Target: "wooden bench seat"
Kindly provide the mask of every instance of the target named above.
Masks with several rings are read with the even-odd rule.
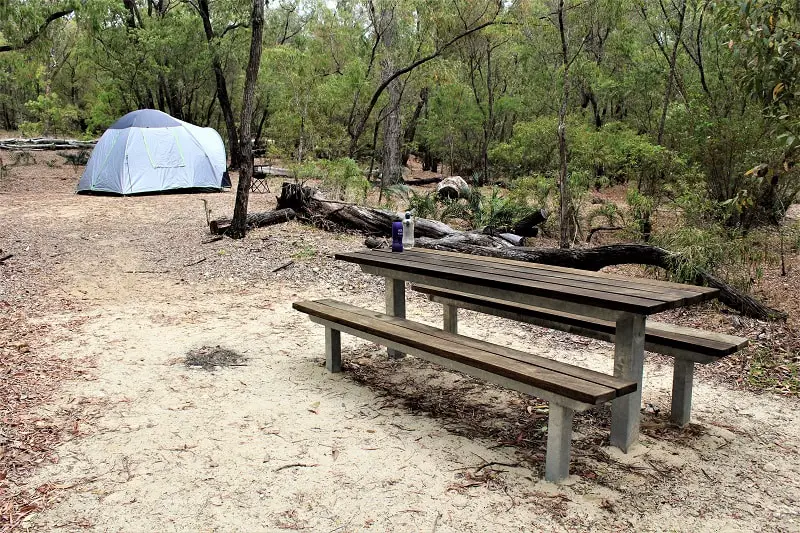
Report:
[[[671,417],[676,424],[684,425],[690,421],[694,363],[710,363],[741,350],[749,341],[745,338],[651,321],[647,321],[645,332],[645,350],[652,352],[675,357]],[[444,305],[444,329],[452,333],[457,333],[457,309],[462,308],[545,327],[614,343],[616,324],[612,321],[577,315],[449,290],[419,285],[413,285],[414,290],[428,295],[431,300]]]
[[[439,365],[506,387],[550,401],[545,479],[555,481],[568,476],[573,414],[634,392],[637,387],[636,382],[626,381],[604,374],[441,330],[437,328],[332,300],[294,302],[293,308],[309,315],[313,321],[325,325],[326,367],[330,372],[341,371],[341,354],[340,333],[344,332],[396,350],[423,358]]]

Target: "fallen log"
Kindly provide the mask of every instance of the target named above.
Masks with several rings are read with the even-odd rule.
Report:
[[[404,180],[404,184],[410,186],[417,186],[440,183],[444,178],[443,174],[436,176],[421,178],[412,179]]]
[[[600,226],[598,227],[594,227],[590,229],[587,235],[586,242],[588,244],[590,243],[592,238],[594,234],[600,231],[619,231],[625,229],[621,226]]]
[[[271,211],[248,214],[246,220],[246,224],[248,228],[263,227],[285,222],[293,219],[297,216],[294,210],[288,208]],[[229,228],[231,223],[231,219],[217,219],[209,222],[209,228],[212,234],[223,235]]]
[[[48,150],[83,149],[91,149],[96,145],[97,141],[84,141],[72,139],[40,138],[25,139],[19,138],[13,138],[0,140],[0,149],[9,150],[29,151]]]
[[[293,175],[292,171],[288,169],[280,167],[276,167],[271,165],[254,165],[254,173],[258,173],[267,176],[292,177]]]
[[[397,213],[327,199],[318,190],[293,183],[283,182],[281,194],[277,199],[277,209],[292,209],[311,222],[324,227],[332,225],[349,230],[354,230],[370,235],[391,236],[392,222],[400,220]],[[428,237],[436,239],[460,232],[439,221],[420,218],[415,218],[415,237]]]
[[[680,256],[662,248],[643,244],[619,244],[586,248],[562,249],[558,248],[494,247],[476,245],[471,238],[463,238],[459,235],[452,235],[444,239],[435,239],[423,238],[417,239],[415,245],[419,247],[466,253],[480,256],[497,257],[593,271],[597,271],[605,267],[624,264],[636,264],[659,267],[671,273],[675,273],[679,270]],[[787,313],[769,307],[713,275],[700,270],[696,275],[694,281],[696,285],[706,285],[720,290],[719,301],[746,316],[763,320],[786,319]]]
[[[537,237],[539,229],[538,226],[547,220],[549,213],[544,209],[540,209],[528,215],[517,222],[513,227],[513,234],[523,237]]]

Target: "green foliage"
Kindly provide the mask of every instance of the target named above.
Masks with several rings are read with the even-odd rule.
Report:
[[[607,202],[596,207],[590,210],[586,218],[586,222],[589,227],[602,226],[617,226],[624,223],[624,217],[619,208],[614,202]]]
[[[497,144],[488,152],[493,164],[498,171],[510,176],[518,176],[544,172],[555,168],[557,152],[557,139],[555,134],[557,126],[557,119],[553,116],[544,116],[528,122],[519,122],[515,124],[512,137],[508,141]]]
[[[629,188],[626,195],[626,199],[635,226],[632,229],[637,233],[640,239],[650,234],[650,225],[652,216],[655,211],[657,203],[655,198],[641,193],[640,191],[634,188]]]
[[[778,236],[769,231],[757,231],[746,233],[731,231],[717,223],[703,227],[679,226],[660,231],[653,234],[653,243],[676,253],[675,259],[677,266],[675,280],[683,282],[694,282],[700,271],[710,272],[720,277],[743,291],[748,291],[752,285],[763,277],[765,265],[777,265],[780,260],[777,243]]]
[[[509,193],[509,200],[517,204],[539,208],[550,208],[550,202],[556,191],[556,180],[540,174],[529,175],[517,179],[512,182]]]
[[[371,187],[370,183],[356,162],[348,157],[335,160],[315,160],[293,165],[291,168],[297,181],[303,181],[313,179],[321,181],[321,188],[332,196],[344,201],[364,202]]]
[[[800,120],[797,112],[800,105],[800,5],[797,1],[774,0],[745,0],[740,2],[719,1],[715,5],[718,15],[726,24],[730,40],[728,45],[734,55],[743,65],[740,75],[751,95],[762,104],[767,116],[774,118],[781,131],[780,136],[790,150],[800,146]]]
[[[76,131],[80,111],[73,105],[65,104],[56,92],[48,95],[40,95],[34,100],[26,102],[25,106],[33,118],[33,121],[20,124],[20,128],[24,134],[31,136],[39,134],[55,134]]]
[[[434,219],[438,217],[439,209],[437,191],[431,191],[423,193],[418,193],[413,190],[409,190],[410,194],[408,198],[408,210],[412,211],[416,217]]]
[[[500,227],[512,224],[530,213],[532,209],[526,201],[517,196],[506,195],[503,190],[498,187],[493,187],[490,194],[484,194],[479,187],[473,187],[466,198],[462,198],[446,201],[441,214],[442,221],[446,222],[452,219],[459,219],[465,221],[471,228],[475,229],[487,226]]]

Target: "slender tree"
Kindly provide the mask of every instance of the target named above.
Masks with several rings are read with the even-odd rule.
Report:
[[[252,121],[255,107],[255,93],[263,47],[264,5],[264,0],[253,0],[251,18],[251,41],[249,58],[246,71],[240,125],[239,139],[242,161],[232,222],[227,234],[233,238],[243,238],[246,233],[246,223],[249,195],[253,171]]]

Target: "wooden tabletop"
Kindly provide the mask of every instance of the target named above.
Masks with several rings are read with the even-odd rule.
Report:
[[[416,248],[397,253],[386,250],[369,250],[336,254],[336,259],[402,273],[410,273],[431,278],[475,285],[488,288],[513,291],[531,296],[547,298],[612,310],[647,315],[712,299],[719,295],[717,289],[638,278],[503,259]]]

